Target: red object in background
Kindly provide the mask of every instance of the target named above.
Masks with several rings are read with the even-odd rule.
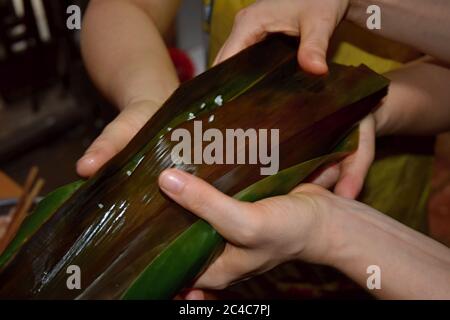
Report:
[[[180,82],[184,82],[193,78],[195,73],[195,69],[193,64],[189,56],[183,51],[177,48],[169,48],[169,53],[174,64],[179,78]]]

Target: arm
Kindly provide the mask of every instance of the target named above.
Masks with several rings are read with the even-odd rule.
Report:
[[[450,299],[450,249],[426,236],[409,228],[369,207],[359,203],[341,203],[334,213],[337,232],[341,241],[329,258],[329,264],[343,272],[365,288],[368,275],[365,270],[371,265],[376,265],[380,267],[381,277],[381,290],[370,291],[379,298],[388,299]]]
[[[91,0],[84,21],[82,33],[82,52],[88,70],[94,82],[103,93],[109,99],[122,110],[117,119],[107,126],[102,134],[92,145],[78,164],[78,172],[82,175],[87,176],[92,174],[111,157],[123,148],[174,90],[178,85],[178,79],[161,35],[167,32],[176,13],[179,0],[162,1],[156,0]]]
[[[365,288],[368,275],[365,270],[371,265],[378,265],[381,270],[381,289],[371,291],[376,297],[391,299],[428,299],[435,298],[450,299],[450,249],[359,202],[339,197],[315,185],[301,185],[288,195],[270,198],[252,203],[240,202],[221,193],[200,179],[175,169],[169,169],[162,173],[159,182],[162,189],[167,195],[184,207],[210,223],[228,242],[223,252],[197,281],[194,287],[203,288],[221,289],[238,280],[264,272],[286,261],[298,259],[318,264],[323,264],[336,267]]]
[[[346,18],[350,21],[366,29],[366,21],[368,17],[366,11],[369,5],[378,5],[381,9],[381,29],[372,31],[385,37],[413,47],[422,52],[430,55],[445,62],[450,62],[450,2],[446,0],[410,0],[406,1],[402,0],[350,0],[350,5]]]
[[[404,68],[385,74],[392,82],[387,96],[383,104],[375,114],[377,135],[400,134],[425,135],[435,135],[450,130],[450,107],[448,103],[450,100],[450,90],[448,90],[448,84],[450,81],[450,69],[431,63],[414,63]]]

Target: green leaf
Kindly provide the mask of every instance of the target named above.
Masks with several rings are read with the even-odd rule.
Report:
[[[11,242],[5,250],[0,256],[0,269],[4,268],[3,267],[20,248],[52,215],[55,211],[83,185],[84,181],[80,180],[59,188],[53,191],[40,201],[35,210],[25,219],[13,240]]]

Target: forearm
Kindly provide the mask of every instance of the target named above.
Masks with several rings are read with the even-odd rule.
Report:
[[[350,205],[341,206],[336,209],[337,227],[340,231],[334,234],[340,238],[334,242],[337,244],[330,264],[342,271],[362,286],[367,289],[367,278],[371,275],[366,273],[369,266],[376,265],[381,269],[381,289],[370,290],[375,296],[385,299],[450,299],[450,249],[439,243],[360,203],[354,202]]]
[[[178,85],[178,79],[160,32],[164,32],[168,28],[170,16],[175,13],[163,10],[155,5],[154,12],[155,16],[165,15],[165,17],[154,18],[148,13],[152,9],[145,10],[140,1],[108,0],[93,0],[90,5],[85,16],[82,33],[82,51],[87,68],[94,82],[104,94],[108,98],[121,109],[135,102],[144,101],[152,101],[154,105],[161,105]]]
[[[377,124],[377,135],[398,134],[433,135],[450,130],[450,106],[447,101],[450,101],[450,91],[447,86],[450,81],[450,70],[441,66],[429,63],[416,63],[404,68],[391,72],[385,75],[392,81],[388,93],[380,108],[375,113],[375,117]]]
[[[430,55],[443,61],[450,62],[450,27],[450,2],[447,0],[410,0],[406,1],[402,0],[351,0],[348,12],[346,18],[359,26],[366,28],[366,21],[369,16],[366,12],[369,5],[378,5],[381,9],[381,29],[372,31],[385,37],[411,46],[422,52]]]

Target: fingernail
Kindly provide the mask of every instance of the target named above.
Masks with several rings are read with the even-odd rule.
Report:
[[[317,52],[318,51],[313,51],[311,54],[311,60],[313,63],[322,64],[323,64],[323,55]]]
[[[204,300],[205,297],[204,296],[203,292],[199,290],[193,290],[186,295],[185,300]]]
[[[311,57],[311,62],[315,65],[322,68],[326,68],[326,63],[324,63],[324,58],[321,54],[317,53],[314,53]]]
[[[83,157],[78,160],[78,163],[84,163],[88,165],[92,165],[95,161],[95,156],[94,152],[89,152],[84,155],[83,156]]]
[[[183,176],[179,173],[174,170],[169,170],[171,171],[166,171],[161,174],[160,179],[160,187],[166,191],[176,194],[181,192],[185,185],[185,181]]]

